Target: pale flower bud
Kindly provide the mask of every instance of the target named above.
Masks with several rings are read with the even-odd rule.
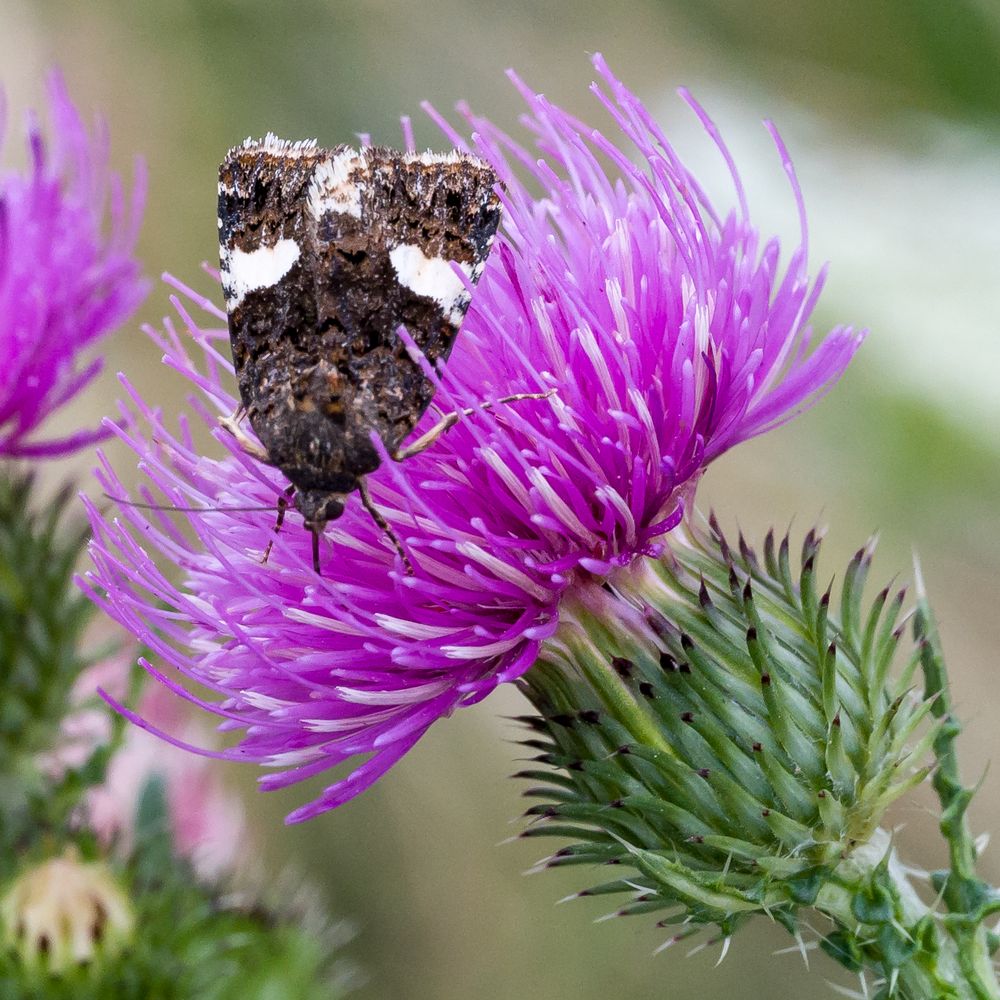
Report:
[[[83,862],[75,849],[69,848],[61,856],[47,860],[21,874],[0,898],[0,922],[6,945],[16,950],[27,964],[45,963],[51,973],[60,973],[74,966],[90,963],[100,956],[109,957],[118,954],[128,942],[134,930],[135,918],[131,904],[109,867],[103,862]]]

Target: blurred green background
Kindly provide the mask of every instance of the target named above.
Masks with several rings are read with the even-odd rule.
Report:
[[[465,2],[197,0],[134,3],[0,0],[0,73],[12,112],[8,133],[19,133],[21,109],[39,103],[44,70],[59,64],[82,108],[102,110],[111,125],[115,161],[126,170],[135,151],[147,158],[151,186],[141,251],[152,275],[165,270],[211,291],[199,262],[217,260],[215,202],[216,165],[229,144],[266,130],[334,145],[366,130],[379,142],[395,142],[399,118],[426,97],[445,110],[460,98],[512,126],[519,107],[502,71],[513,65],[535,88],[598,124],[607,124],[585,89],[592,76],[587,54],[598,50],[650,106],[689,161],[726,198],[722,169],[674,89],[687,84],[716,117],[743,170],[759,225],[793,237],[794,205],[760,118],[774,118],[792,151],[809,207],[813,257],[833,264],[815,326],[850,322],[873,331],[849,375],[827,400],[790,426],[719,460],[705,479],[700,501],[758,538],[767,524],[829,524],[827,571],[831,574],[872,530],[881,532],[880,576],[907,575],[915,546],[938,611],[966,729],[963,758],[967,780],[984,779],[973,817],[979,829],[1000,829],[1000,776],[987,770],[1000,745],[996,629],[1000,543],[1000,7],[990,0],[799,1],[514,0],[495,6]],[[521,876],[542,851],[537,843],[497,843],[516,833],[521,809],[510,715],[522,709],[512,690],[441,725],[376,788],[334,814],[290,830],[280,820],[303,794],[256,795],[251,772],[229,772],[243,789],[269,867],[297,866],[318,883],[334,912],[353,919],[361,931],[352,948],[370,977],[358,1000],[699,998],[832,996],[824,980],[852,984],[831,962],[814,952],[809,974],[781,931],[764,926],[739,935],[719,969],[717,946],[688,959],[677,949],[651,958],[662,937],[643,917],[597,925],[600,903],[553,904],[582,884],[580,872]],[[157,353],[134,325],[115,337],[111,363],[169,409],[182,386],[161,377]],[[937,864],[931,801],[917,797],[894,814],[904,851],[928,867]],[[117,386],[111,374],[66,421],[72,423],[109,410]],[[142,317],[154,323],[168,310],[167,289],[157,284]],[[1000,882],[1000,863],[987,852],[985,876]],[[441,144],[422,122],[417,141]],[[7,159],[21,153],[9,134]]]

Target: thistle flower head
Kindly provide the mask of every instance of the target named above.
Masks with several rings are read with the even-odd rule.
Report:
[[[469,111],[464,113],[474,137],[467,142],[435,114],[449,138],[491,162],[504,186],[505,222],[446,368],[434,373],[437,407],[467,414],[429,449],[403,462],[385,461],[368,479],[370,492],[414,565],[412,576],[355,496],[321,538],[321,576],[312,571],[309,536],[293,511],[276,539],[273,514],[244,508],[274,505],[286,483],[276,470],[253,459],[217,427],[222,459],[201,455],[185,414],[178,428],[123,383],[145,426],[117,433],[136,451],[145,477],[140,499],[186,507],[192,533],[178,529],[176,515],[124,506],[113,520],[92,507],[94,568],[85,584],[111,614],[148,644],[172,672],[147,665],[170,688],[214,712],[243,738],[223,755],[279,769],[262,783],[277,788],[365,754],[367,759],[290,819],[302,819],[342,802],[369,785],[409,750],[434,721],[526,672],[558,625],[561,601],[582,581],[616,573],[643,556],[657,554],[666,534],[680,521],[702,468],[729,447],[788,418],[838,378],[859,343],[859,335],[838,327],[810,351],[807,318],[820,288],[807,275],[805,236],[781,275],[777,241],[762,242],[747,216],[742,187],[734,170],[738,211],[719,214],[638,101],[596,60],[608,92],[594,88],[622,134],[637,144],[643,163],[634,165],[609,140],[521,86],[538,152],[533,154]],[[191,292],[187,297],[213,318],[206,326],[177,298],[181,329],[169,320],[158,338],[169,366],[197,388],[190,413],[210,426],[235,409],[223,313]],[[123,497],[127,486],[106,461],[98,474],[104,491]],[[180,567],[185,580],[177,587],[151,557],[153,552]],[[214,691],[214,700],[186,693],[177,675]],[[729,155],[705,114],[692,103],[728,163]],[[801,203],[787,155],[778,140],[779,158]],[[544,398],[499,402],[518,393],[552,393]],[[417,435],[438,419],[428,412]]]
[[[0,457],[42,457],[62,454],[83,447],[109,432],[96,430],[81,431],[60,439],[39,439],[36,432],[49,415],[79,393],[101,370],[100,358],[81,365],[80,352],[126,320],[139,305],[147,289],[133,252],[143,199],[143,176],[139,170],[129,206],[118,177],[109,171],[107,133],[100,125],[93,137],[89,136],[58,75],[48,80],[51,141],[47,144],[34,117],[28,120],[28,164],[24,173],[0,170],[0,381]],[[0,141],[4,132],[3,105],[0,99]]]

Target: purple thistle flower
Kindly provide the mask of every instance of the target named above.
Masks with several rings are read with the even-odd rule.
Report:
[[[471,148],[495,167],[504,184],[505,227],[477,289],[434,401],[441,410],[474,409],[428,450],[399,464],[386,456],[368,486],[416,568],[412,577],[355,496],[322,536],[320,577],[311,570],[310,536],[292,510],[266,564],[260,558],[273,536],[274,514],[244,508],[273,505],[287,483],[278,471],[249,457],[215,422],[235,409],[224,313],[179,284],[175,286],[211,320],[204,327],[180,297],[173,300],[182,325],[151,334],[165,350],[165,363],[194,385],[190,414],[207,424],[225,451],[221,460],[200,454],[186,413],[175,430],[122,379],[144,427],[117,431],[141,459],[141,500],[185,506],[191,531],[180,530],[175,513],[125,506],[110,520],[91,505],[94,568],[84,583],[92,596],[173,670],[144,665],[161,682],[243,734],[238,744],[215,755],[278,769],[261,780],[265,788],[279,788],[363,755],[366,759],[288,819],[296,822],[338,805],[373,783],[411,748],[433,722],[525,673],[558,626],[560,601],[578,582],[660,553],[664,537],[682,518],[704,465],[728,448],[793,416],[840,377],[862,337],[837,327],[810,352],[807,320],[822,284],[807,277],[805,235],[780,278],[777,241],[763,243],[747,217],[744,193],[729,154],[707,116],[685,95],[733,171],[739,210],[721,217],[642,107],[598,59],[594,63],[610,92],[594,91],[646,162],[636,167],[607,139],[517,83],[529,106],[525,121],[544,157],[540,161],[484,120],[463,111],[475,135],[469,144],[431,111],[453,143]],[[127,488],[105,460],[97,476],[107,493],[123,497]],[[549,391],[550,398],[481,406],[513,393]],[[772,130],[800,212],[803,204],[786,150]],[[184,574],[178,587],[150,556],[153,551]],[[206,687],[215,698],[197,697],[182,681]],[[517,169],[545,192],[533,199]],[[612,160],[618,175],[604,173],[597,156]],[[417,434],[438,419],[428,412]]]
[[[82,448],[111,433],[109,429],[84,430],[60,439],[38,440],[34,434],[45,418],[81,391],[102,370],[101,358],[80,367],[78,356],[81,350],[125,321],[139,305],[148,290],[133,252],[144,198],[144,174],[138,164],[130,206],[126,206],[120,179],[108,169],[108,136],[101,124],[91,140],[58,75],[53,74],[47,82],[53,141],[48,150],[36,119],[30,117],[27,129],[29,161],[26,173],[0,172],[0,370],[0,457],[51,457]],[[0,95],[0,141],[4,132],[4,106]]]

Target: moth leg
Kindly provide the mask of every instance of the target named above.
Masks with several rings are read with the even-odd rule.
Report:
[[[289,506],[289,502],[294,494],[296,489],[294,485],[289,485],[282,493],[277,502],[277,515],[272,535],[277,536],[283,524],[286,512]],[[272,537],[268,542],[261,560],[261,564],[266,564],[276,538]]]
[[[384,516],[374,503],[368,491],[364,476],[358,480],[358,491],[361,502],[372,518],[389,540],[399,555],[406,571],[406,575],[410,576],[414,575],[414,568],[400,541],[393,531]]]
[[[420,453],[430,447],[443,433],[456,424],[463,414],[462,412],[453,412],[446,415],[436,424],[411,444],[405,447],[397,449],[392,456],[396,461],[402,461]],[[471,409],[465,413],[472,413]]]
[[[453,426],[464,416],[468,416],[480,409],[487,410],[492,409],[495,403],[507,403],[525,400],[544,399],[549,398],[556,393],[555,388],[543,393],[523,393],[506,396],[493,401],[486,401],[476,407],[472,407],[446,414],[437,423],[410,445],[396,450],[392,457],[397,461],[402,461],[426,450],[444,433]]]
[[[319,557],[319,530],[314,529],[311,531],[312,537],[312,556],[313,568],[317,576],[321,576]]]
[[[244,452],[265,463],[269,462],[268,452],[258,443],[251,440],[241,427],[242,422],[246,415],[246,408],[241,405],[228,417],[219,417],[217,422],[235,438],[237,443]]]
[[[521,393],[509,395],[496,400],[495,403],[506,403],[515,402],[523,400],[535,400],[548,399],[556,395],[557,390],[554,388],[544,392],[530,393]],[[477,408],[489,410],[494,406],[494,401],[486,401]],[[466,409],[463,413],[467,415],[474,411],[472,409]]]

